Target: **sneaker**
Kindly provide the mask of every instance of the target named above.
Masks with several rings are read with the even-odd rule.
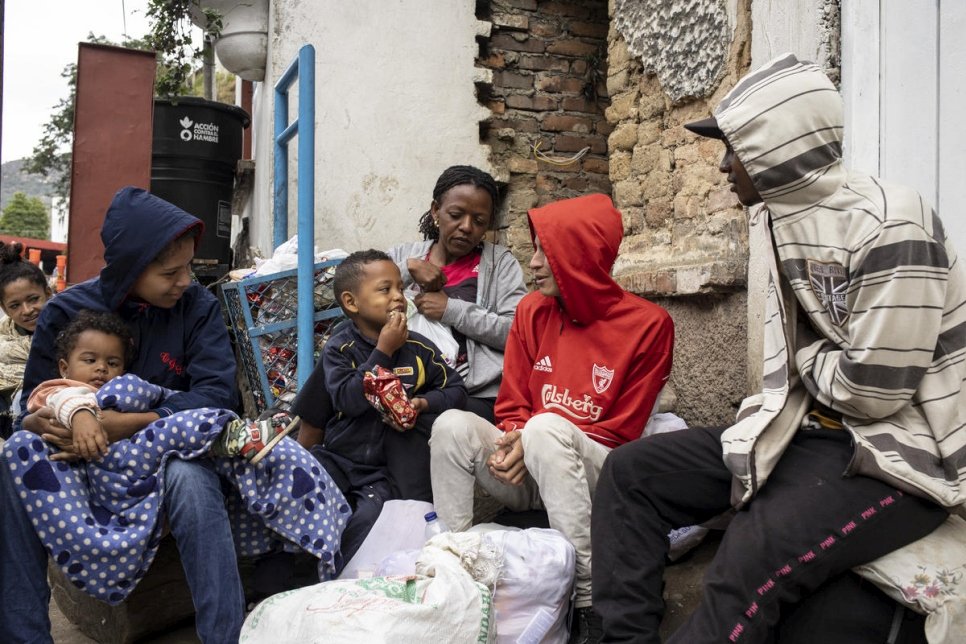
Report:
[[[671,530],[668,535],[669,543],[669,550],[667,556],[667,560],[672,563],[676,563],[693,550],[696,546],[700,544],[708,533],[708,529],[698,525],[694,525]]]
[[[602,618],[594,611],[592,606],[580,608],[575,609],[575,623],[569,640],[569,644],[599,644],[603,638]]]
[[[279,413],[266,420],[256,420],[236,419],[227,423],[218,440],[212,445],[211,454],[216,456],[235,457],[240,456],[254,465],[264,458],[281,440],[296,428],[298,417],[292,417],[284,413]]]

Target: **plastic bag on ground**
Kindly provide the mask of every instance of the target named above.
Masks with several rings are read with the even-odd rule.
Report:
[[[957,515],[950,515],[945,522],[928,535],[873,561],[852,569],[857,573],[873,583],[894,600],[925,616],[925,634],[928,644],[958,644],[964,641],[966,630],[966,520]]]
[[[361,576],[372,576],[386,557],[400,551],[420,550],[425,542],[425,514],[433,510],[433,504],[425,502],[412,500],[390,500],[384,504],[379,516],[362,545],[340,574],[340,579],[351,579]]]
[[[502,552],[502,564],[493,599],[498,643],[511,644],[566,643],[569,635],[568,620],[575,570],[575,551],[569,541],[558,531],[550,529],[532,528],[524,530],[496,530],[485,533],[484,538]]]
[[[258,605],[246,619],[239,639],[241,643],[259,644],[354,642],[378,643],[425,642],[491,642],[494,637],[491,592],[499,566],[496,556],[479,535],[470,533],[445,533],[433,538],[422,550],[417,565],[418,575],[331,581],[275,595]]]

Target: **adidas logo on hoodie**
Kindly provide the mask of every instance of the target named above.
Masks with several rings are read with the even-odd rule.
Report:
[[[553,370],[550,358],[548,355],[542,358],[536,362],[533,366],[533,370],[544,371],[542,372],[552,373]]]

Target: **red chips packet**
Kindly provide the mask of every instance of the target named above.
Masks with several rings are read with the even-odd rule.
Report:
[[[397,429],[412,426],[417,416],[417,412],[411,404],[400,379],[388,369],[377,365],[373,372],[368,372],[364,375],[363,386],[365,396],[373,407],[393,421]]]

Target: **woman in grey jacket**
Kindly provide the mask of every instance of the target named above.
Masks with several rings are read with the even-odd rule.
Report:
[[[453,166],[446,169],[437,180],[430,209],[420,219],[419,229],[424,237],[423,241],[398,245],[387,251],[399,267],[406,285],[420,292],[413,300],[420,313],[449,327],[459,345],[456,367],[463,378],[470,396],[466,409],[492,421],[494,404],[501,380],[504,347],[518,302],[527,292],[519,264],[506,247],[482,240],[487,231],[497,227],[498,188],[491,175],[472,166]]]

